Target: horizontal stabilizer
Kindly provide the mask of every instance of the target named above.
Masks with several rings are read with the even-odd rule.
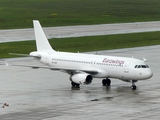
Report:
[[[31,52],[30,55],[26,54],[22,54],[14,53],[9,53],[10,55],[14,55],[24,57],[31,57],[40,58],[42,57],[38,54],[32,54],[36,52]]]
[[[21,56],[26,57],[30,57],[30,55],[26,54],[13,53],[8,53],[11,55]]]

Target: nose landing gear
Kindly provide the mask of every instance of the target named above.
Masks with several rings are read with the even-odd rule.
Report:
[[[135,82],[138,82],[133,80],[132,79],[132,84],[131,88],[132,90],[136,90],[137,88],[135,84]]]

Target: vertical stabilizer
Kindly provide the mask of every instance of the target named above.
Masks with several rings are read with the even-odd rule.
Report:
[[[44,32],[38,20],[33,20],[34,29],[36,42],[37,50],[38,51],[50,50],[53,51],[53,50],[49,43],[47,38],[46,37]]]

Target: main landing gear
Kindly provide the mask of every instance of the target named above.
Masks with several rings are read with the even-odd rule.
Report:
[[[105,79],[103,79],[102,82],[103,86],[110,86],[111,82],[111,80],[107,78]]]
[[[80,84],[78,84],[72,81],[71,84],[73,88],[80,88]]]
[[[137,86],[136,88],[135,82],[136,82],[138,81],[133,81],[132,79],[132,84],[131,88],[132,90],[136,90]]]

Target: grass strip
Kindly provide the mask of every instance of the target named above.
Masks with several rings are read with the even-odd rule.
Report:
[[[82,52],[93,51],[106,50],[123,48],[127,48],[143,46],[159,45],[160,43],[160,32],[148,32],[144,33],[138,33],[124,34],[114,35],[96,36],[87,37],[69,38],[58,38],[50,39],[49,41],[51,45],[51,46],[56,48],[56,50],[70,52],[78,52],[76,51]],[[0,58],[4,58],[17,57],[15,56],[7,54],[9,53],[15,53],[28,54],[33,51],[36,51],[36,45],[35,40],[31,41],[13,42],[5,43],[1,43],[0,46]]]
[[[159,0],[0,0],[0,29],[4,29],[27,28],[32,28],[32,20],[36,19],[40,21],[43,26],[47,27],[54,26],[77,25],[81,25],[111,23],[137,22],[146,21],[159,21],[160,19],[160,4]]]

